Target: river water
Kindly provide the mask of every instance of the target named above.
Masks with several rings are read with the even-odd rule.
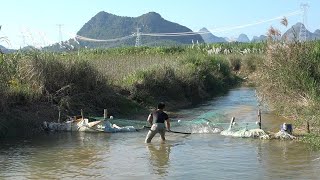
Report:
[[[293,141],[267,140],[262,140],[250,138],[241,138],[229,137],[211,133],[203,124],[199,124],[200,119],[204,119],[211,123],[215,122],[228,123],[232,116],[236,117],[236,122],[249,126],[257,120],[257,102],[254,90],[249,88],[239,88],[231,91],[227,94],[197,107],[176,112],[177,116],[175,120],[180,119],[179,124],[177,121],[173,122],[172,130],[187,131],[193,131],[191,135],[172,133],[166,133],[167,142],[163,144],[159,139],[158,135],[153,139],[151,144],[145,144],[144,139],[147,131],[107,134],[109,133],[60,133],[44,135],[31,139],[9,140],[1,141],[0,152],[0,179],[319,179],[320,159],[320,152],[309,150],[305,144]],[[269,130],[278,129],[283,120],[269,113],[262,113],[262,127]],[[194,119],[195,124],[189,122]]]

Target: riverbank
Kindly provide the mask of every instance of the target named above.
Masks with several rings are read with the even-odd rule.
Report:
[[[275,111],[278,115],[286,117],[292,121],[299,134],[302,138],[299,139],[309,144],[313,147],[320,148],[320,115],[319,111],[320,99],[320,81],[320,41],[301,42],[297,40],[289,41],[284,40],[282,41],[270,39],[267,43],[264,59],[259,66],[260,68],[250,76],[256,84],[258,95],[261,101],[266,102],[270,108]]]
[[[1,55],[0,62],[1,83],[0,88],[0,133],[0,137],[30,134],[41,132],[40,124],[44,121],[58,121],[60,111],[60,119],[64,120],[71,115],[79,115],[82,108],[85,116],[102,116],[103,109],[108,109],[109,115],[131,119],[140,119],[145,120],[145,115],[160,101],[166,102],[168,111],[172,111],[182,108],[190,107],[213,97],[218,96],[239,85],[252,86],[257,88],[259,100],[267,103],[278,115],[289,117],[296,128],[301,129],[308,126],[313,135],[309,139],[317,144],[316,138],[319,133],[319,126],[317,106],[320,102],[317,97],[318,91],[317,82],[319,71],[315,68],[311,71],[307,67],[314,67],[318,67],[319,42],[314,42],[303,44],[296,43],[287,47],[276,41],[269,44],[234,44],[202,45],[195,47],[152,47],[81,50],[61,53],[43,52],[38,50]],[[288,66],[288,57],[293,62]],[[226,49],[232,54],[224,54]],[[273,64],[282,64],[277,67]]]
[[[101,116],[103,109],[108,109],[109,114],[118,117],[132,117],[144,115],[160,101],[167,102],[167,110],[172,110],[194,105],[206,99],[219,95],[240,84],[241,79],[234,74],[227,58],[219,55],[210,55],[205,51],[188,47],[175,47],[167,48],[156,47],[152,48],[146,47],[139,48],[124,48],[104,50],[97,49],[93,50],[81,50],[74,52],[57,53],[38,51],[19,52],[1,55],[0,113],[1,117],[0,128],[1,136],[13,136],[19,134],[32,134],[38,132],[43,121],[57,121],[59,117],[63,120],[68,116],[80,114],[81,108],[86,116]]]

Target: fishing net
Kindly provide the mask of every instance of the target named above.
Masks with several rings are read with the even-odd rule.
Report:
[[[275,139],[287,140],[291,140],[296,139],[296,137],[284,131],[280,131],[274,134],[274,136]]]
[[[230,123],[225,115],[220,113],[211,111],[211,112],[204,113],[197,117],[192,119],[181,120],[171,119],[171,129],[183,132],[189,132],[194,134],[198,134],[205,133],[215,134],[219,133],[226,136],[241,137],[258,137],[268,135],[262,130],[258,129],[259,125],[255,122],[238,122],[230,124]],[[139,120],[121,119],[108,119],[111,123],[121,127],[131,126],[137,129],[141,129],[145,126],[150,126],[148,122]],[[90,119],[104,119],[101,117],[96,117]]]
[[[247,138],[251,137],[253,138],[264,137],[262,138],[267,139],[268,136],[263,130],[259,129],[244,129],[236,131],[231,130],[227,129],[229,130],[225,130],[221,132],[221,135],[227,136],[238,137]]]

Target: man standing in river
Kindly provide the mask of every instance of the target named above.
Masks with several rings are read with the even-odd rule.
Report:
[[[165,107],[165,104],[162,102],[160,102],[157,107],[157,110],[154,111],[150,113],[147,119],[151,126],[151,128],[148,133],[145,140],[146,143],[150,143],[153,137],[158,133],[160,134],[162,141],[165,141],[165,135],[166,127],[169,132],[170,130],[170,121],[167,114],[163,111]],[[166,121],[166,125],[165,127],[165,123]]]

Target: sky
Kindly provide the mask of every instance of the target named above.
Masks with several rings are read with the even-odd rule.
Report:
[[[0,44],[6,47],[15,49],[29,45],[40,47],[55,43],[61,40],[66,40],[74,37],[81,27],[100,11],[111,13],[119,16],[136,17],[149,12],[157,12],[165,19],[187,27],[194,31],[198,31],[202,28],[205,27],[215,35],[221,37],[236,38],[242,33],[246,34],[250,39],[254,36],[265,35],[268,29],[272,26],[279,29],[283,32],[294,24],[303,20],[303,13],[288,16],[293,12],[301,10],[300,4],[308,4],[307,16],[307,28],[312,32],[320,28],[320,0],[213,0],[0,0],[1,7],[0,14],[0,24],[2,27],[0,31],[0,37],[7,37],[0,39]],[[288,18],[289,24],[287,28],[281,25],[278,18],[284,16]]]

